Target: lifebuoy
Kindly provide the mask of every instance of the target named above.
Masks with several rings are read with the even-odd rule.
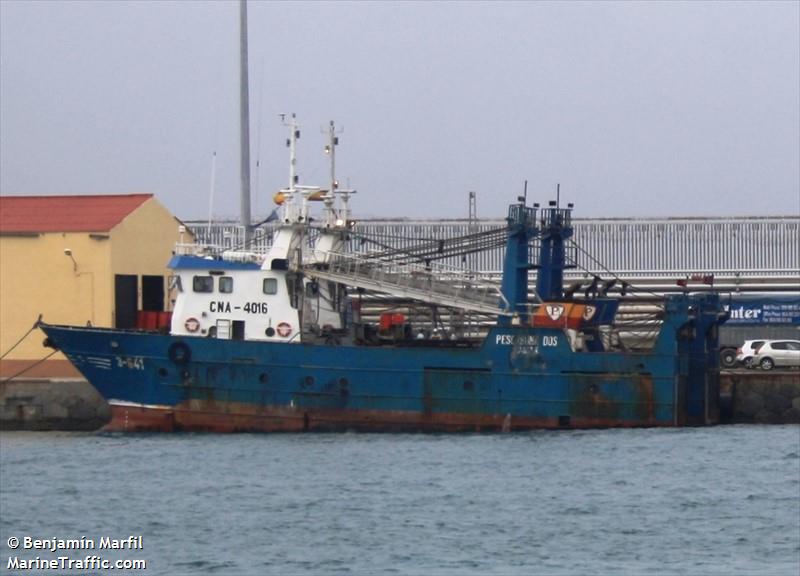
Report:
[[[279,336],[284,337],[288,337],[291,333],[292,329],[290,324],[286,322],[282,322],[277,325],[277,332]]]
[[[188,345],[183,342],[173,342],[168,349],[168,356],[171,361],[176,364],[181,365],[188,363],[191,358],[191,351]]]
[[[192,333],[197,332],[200,326],[200,322],[194,317],[189,317],[185,322],[185,327],[188,332]]]

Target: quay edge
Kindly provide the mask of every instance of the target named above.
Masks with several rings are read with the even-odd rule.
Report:
[[[0,382],[0,430],[61,431],[95,431],[107,424],[111,418],[111,412],[109,406],[99,393],[83,378],[25,378]]]

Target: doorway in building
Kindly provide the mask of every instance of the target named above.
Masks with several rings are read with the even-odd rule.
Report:
[[[115,275],[115,327],[124,329],[129,328],[134,328],[136,325],[137,309],[137,275]]]
[[[159,276],[142,275],[142,310],[147,311],[153,311],[160,312],[164,310],[164,276]]]

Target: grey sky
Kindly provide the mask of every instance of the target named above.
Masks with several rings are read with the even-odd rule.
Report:
[[[327,167],[320,128],[331,120],[344,127],[337,158],[339,180],[360,191],[353,208],[358,216],[465,217],[468,190],[477,190],[479,216],[500,216],[529,179],[529,196],[547,201],[560,181],[563,199],[575,202],[580,217],[800,214],[800,2],[579,3],[249,2],[253,206],[256,216],[269,212],[272,194],[288,181],[288,162],[279,112],[296,112],[302,127],[298,167],[302,184],[326,184]],[[153,192],[179,218],[207,217],[212,151],[217,150],[215,216],[238,216],[238,2],[64,2],[1,1],[0,6],[0,191],[4,194]]]

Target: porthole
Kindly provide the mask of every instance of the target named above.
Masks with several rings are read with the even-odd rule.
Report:
[[[275,334],[275,329],[272,327],[268,327],[265,331],[265,335],[270,338],[274,336]]]
[[[259,375],[259,382],[263,384],[266,384],[268,381],[268,375],[264,373],[263,373]]]

